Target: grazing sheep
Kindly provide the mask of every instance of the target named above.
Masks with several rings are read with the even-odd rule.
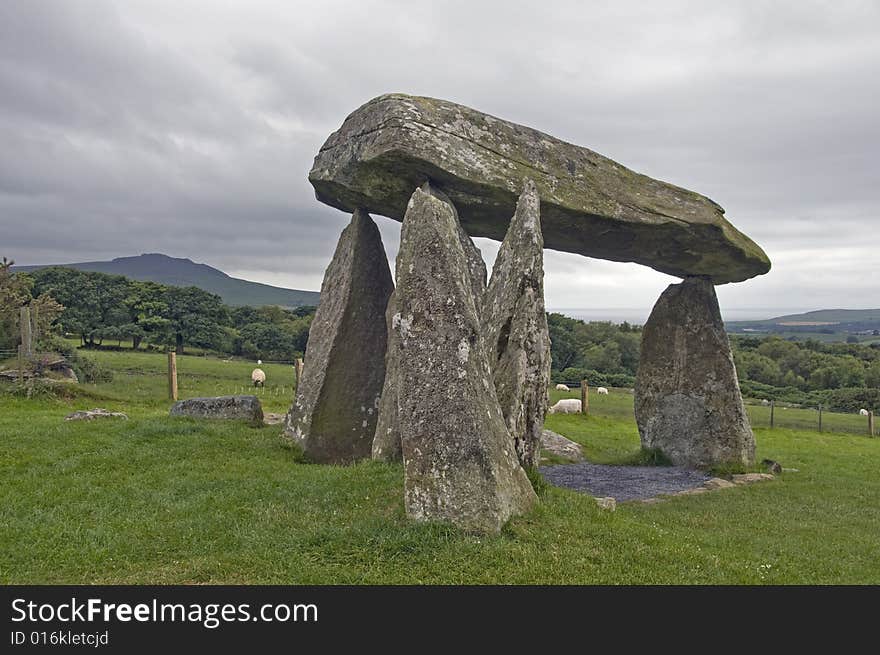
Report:
[[[608,389],[604,387],[598,387],[596,392],[600,395],[608,395],[609,393]]]
[[[548,413],[555,414],[555,413],[566,414],[574,414],[581,413],[582,408],[581,405],[581,400],[577,399],[562,399],[548,409]]]
[[[859,410],[860,415],[864,416],[868,416],[869,415],[869,411],[866,409],[863,408]]]
[[[770,405],[770,401],[766,399],[762,399],[761,401],[761,405],[764,406],[768,406]]]
[[[264,387],[266,376],[265,372],[259,368],[255,368],[252,372],[251,377],[254,387]]]
[[[570,389],[567,385],[563,384],[557,384],[554,388],[558,391],[570,391]]]

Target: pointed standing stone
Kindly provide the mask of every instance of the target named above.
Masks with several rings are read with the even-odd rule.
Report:
[[[458,228],[458,236],[464,252],[470,277],[471,287],[478,314],[481,314],[483,298],[487,287],[487,269],[480,251],[458,222],[457,211],[455,215]],[[455,212],[455,208],[448,200],[444,194],[442,198],[448,203],[450,208]],[[435,194],[439,194],[435,189]]]
[[[385,361],[385,377],[378,410],[378,419],[372,447],[372,459],[385,462],[400,461],[402,457],[401,448],[401,440],[398,421],[399,359],[400,358],[398,333],[394,326],[392,320],[396,312],[395,292],[391,294],[388,304],[385,317],[388,328],[387,339],[387,349]]]
[[[399,340],[395,336],[396,332],[392,323],[392,318],[396,311],[393,293],[386,312],[386,322],[388,326],[388,334],[386,360],[386,375],[379,407],[379,418],[373,443],[372,458],[378,461],[400,461],[402,457],[398,419],[399,359]],[[479,249],[459,224],[458,235],[466,259],[471,288],[477,305],[477,312],[481,312],[482,299],[486,289],[486,266]],[[451,211],[455,212],[455,208],[450,204]],[[441,195],[435,190],[435,195]]]
[[[528,510],[537,499],[528,479],[519,464],[498,403],[489,367],[467,259],[460,237],[456,214],[449,201],[426,185],[412,194],[403,223],[397,263],[396,311],[391,321],[400,341],[399,381],[404,393],[399,394],[399,419],[405,475],[405,504],[407,515],[418,520],[444,520],[468,529],[496,533],[508,518]]]
[[[534,182],[526,180],[513,217],[497,256],[484,300],[483,315],[486,327],[486,343],[498,398],[520,462],[523,467],[534,467],[538,464],[542,429],[547,408],[551,361],[549,333],[545,310],[543,283],[543,240],[540,221],[540,202]]]
[[[707,278],[689,277],[680,283],[670,285],[661,295],[643,329],[640,360],[635,389],[635,414],[643,447],[660,449],[675,465],[703,468],[726,463],[749,465],[754,463],[755,441],[742,400],[728,338],[721,317],[714,286]]]
[[[377,410],[385,373],[386,328],[384,314],[394,286],[378,228],[366,212],[357,209],[340,237],[336,250],[323,280],[319,305],[310,328],[306,363],[293,405],[285,420],[284,435],[302,447],[306,459],[319,463],[349,463],[370,455],[378,414]]]

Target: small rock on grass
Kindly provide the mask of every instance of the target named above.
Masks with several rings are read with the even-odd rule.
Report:
[[[711,490],[729,488],[736,486],[733,482],[725,479],[715,477],[717,478],[712,478],[704,483],[704,488]]]
[[[264,424],[269,425],[274,425],[282,423],[284,419],[285,414],[266,412],[263,417]]]
[[[89,410],[80,410],[65,416],[64,421],[91,420],[99,418],[119,418],[127,420],[128,416],[122,412],[111,412],[108,410],[101,408],[96,408]]]
[[[764,459],[761,463],[767,470],[770,473],[777,475],[782,473],[783,469],[780,463],[774,460],[768,459]]]
[[[774,475],[767,473],[746,473],[744,474],[733,474],[732,479],[733,483],[739,485],[751,484],[754,483],[767,480],[774,480]]]

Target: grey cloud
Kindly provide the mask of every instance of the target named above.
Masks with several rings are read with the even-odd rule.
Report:
[[[7,0],[0,4],[0,253],[25,263],[95,259],[153,251],[183,256],[275,283],[316,288],[347,216],[317,203],[306,178],[316,149],[349,112],[380,92],[399,91],[445,97],[592,148],[634,169],[703,193],[724,206],[731,221],[763,245],[775,262],[770,275],[719,291],[722,302],[743,306],[822,305],[879,306],[880,297],[868,281],[876,271],[873,240],[880,194],[876,153],[880,145],[875,99],[880,96],[880,5],[868,2],[703,3],[465,2],[188,3],[132,0],[126,3]],[[547,252],[548,296],[552,307],[649,305],[670,278],[647,269]],[[399,223],[378,218],[391,261],[396,253]],[[480,244],[491,264],[495,246]]]

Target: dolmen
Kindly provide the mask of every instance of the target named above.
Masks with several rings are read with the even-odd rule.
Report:
[[[284,425],[284,436],[298,445],[309,462],[344,465],[364,458],[403,463],[405,513],[414,520],[450,522],[466,530],[497,533],[506,520],[529,510],[537,500],[527,474],[539,461],[550,369],[550,342],[544,303],[543,250],[547,248],[616,261],[637,262],[685,280],[663,293],[643,333],[641,364],[636,391],[636,417],[644,447],[665,451],[676,463],[695,466],[752,462],[755,443],[746,417],[713,285],[742,281],[767,272],[771,263],[759,246],[728,222],[720,205],[699,194],[644,176],[592,151],[451,102],[392,93],[373,99],[352,113],[321,147],[309,176],[318,200],[352,215],[324,277],[318,310],[311,326],[305,370]],[[371,212],[402,222],[394,280]],[[489,279],[474,236],[503,241]]]

